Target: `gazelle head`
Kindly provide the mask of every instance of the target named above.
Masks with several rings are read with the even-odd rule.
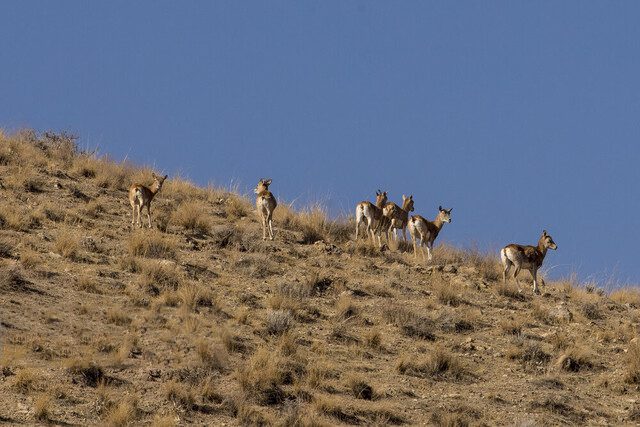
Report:
[[[402,198],[403,202],[402,209],[406,211],[406,212],[410,212],[414,211],[414,205],[413,196],[411,195],[407,198],[403,193]]]
[[[452,219],[451,218],[451,214],[452,208],[448,209],[446,209],[441,206],[439,206],[439,212],[438,216],[442,221],[447,223],[451,223]]]
[[[157,176],[155,173],[151,173],[154,180],[154,184],[151,186],[157,188],[156,193],[160,191],[162,187],[164,182],[168,177],[168,175],[161,176]]]
[[[387,193],[386,191],[382,192],[378,189],[376,193],[376,205],[380,207],[384,206],[387,202]]]
[[[543,248],[547,248],[555,250],[557,249],[557,246],[550,235],[548,234],[546,230],[543,230],[543,232],[540,238],[539,243]]]
[[[255,194],[259,194],[263,192],[268,191],[268,188],[272,181],[272,179],[261,179],[258,183],[254,191]]]

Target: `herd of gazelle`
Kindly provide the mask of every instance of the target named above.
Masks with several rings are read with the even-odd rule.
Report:
[[[413,196],[402,196],[402,207],[388,201],[387,193],[377,190],[375,204],[367,200],[356,204],[356,232],[355,237],[357,241],[360,224],[366,226],[366,235],[370,236],[374,245],[382,246],[381,237],[383,232],[389,240],[391,232],[397,240],[397,230],[401,228],[405,242],[407,227],[413,243],[414,255],[417,259],[418,245],[421,247],[422,257],[425,258],[423,246],[427,248],[427,260],[432,260],[432,252],[433,244],[445,223],[451,223],[451,210],[439,206],[437,217],[432,222],[419,215],[409,215],[414,209]],[[548,249],[556,250],[557,246],[550,235],[544,230],[536,246],[510,244],[500,250],[500,256],[503,266],[503,280],[506,284],[508,273],[514,267],[513,277],[516,281],[521,268],[530,271],[533,279],[533,292],[539,293],[537,273],[542,264]],[[129,199],[132,209],[132,225],[142,227],[141,218],[142,209],[146,207],[149,228],[151,228],[150,204],[153,199],[160,190],[167,176],[152,175],[154,182],[149,186],[134,184],[129,187]],[[272,179],[261,179],[254,190],[256,197],[256,208],[262,222],[263,240],[274,239],[272,219],[277,205],[276,199],[269,189]]]

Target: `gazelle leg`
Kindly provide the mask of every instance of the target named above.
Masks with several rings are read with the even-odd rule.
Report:
[[[414,254],[414,258],[417,260],[417,238],[415,235],[411,234],[412,243],[413,243]]]
[[[147,209],[148,223],[148,227],[151,228],[151,224],[150,209],[150,205],[147,205]]]
[[[540,294],[537,281],[537,271],[538,270],[534,269],[530,272],[532,272],[533,280],[533,293],[536,294]]]
[[[406,230],[406,226],[402,228],[403,238],[404,241],[407,242]]]
[[[141,216],[142,206],[143,205],[139,204],[137,206],[137,223],[140,229],[141,227],[142,229]]]
[[[132,204],[132,219],[131,221],[132,227],[135,223],[135,215],[136,209],[135,204]]]
[[[510,270],[512,264],[508,261],[505,264],[503,271],[503,283],[506,283],[507,279],[507,276]]]
[[[273,240],[274,238],[274,234],[272,224],[272,214],[270,213],[268,217],[268,224],[269,228],[270,240]]]
[[[355,237],[356,242],[358,239],[358,231],[360,222],[357,218],[356,220],[356,224]]]
[[[262,223],[263,235],[263,240],[266,240],[266,235],[267,231],[266,224],[266,218],[265,216],[261,216]]]

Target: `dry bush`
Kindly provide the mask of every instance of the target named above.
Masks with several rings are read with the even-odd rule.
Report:
[[[134,422],[137,417],[138,410],[137,405],[137,399],[133,398],[125,398],[112,408],[107,415],[106,419],[108,426],[119,427],[123,427],[129,425]]]
[[[117,163],[106,156],[100,158],[99,162],[95,164],[96,173],[95,178],[96,185],[102,188],[108,188],[116,190],[127,190],[129,186],[133,181],[133,176],[136,169],[134,166],[125,162]]]
[[[278,269],[276,263],[266,254],[260,254],[256,255],[252,254],[246,254],[235,262],[233,266],[239,272],[248,277],[256,279],[263,279],[278,273]]]
[[[56,253],[68,259],[73,260],[77,259],[80,247],[78,240],[74,235],[69,232],[60,231],[57,236],[53,248]]]
[[[87,358],[82,359],[71,359],[66,362],[67,370],[77,381],[81,382],[90,387],[96,387],[107,378],[102,367]]]
[[[347,221],[341,220],[333,220],[329,219],[324,206],[318,203],[296,212],[292,208],[291,206],[281,205],[275,213],[275,220],[285,228],[300,232],[302,236],[300,243],[305,244],[312,244],[318,241],[323,241],[337,243],[342,243],[348,241],[353,228]]]
[[[113,324],[120,326],[125,326],[130,324],[132,320],[128,315],[121,310],[116,308],[107,309],[105,314],[107,322]]]
[[[232,219],[239,219],[248,216],[251,211],[253,211],[253,207],[251,203],[246,199],[239,196],[234,195],[230,195],[227,199],[225,205],[225,211],[227,218]],[[276,209],[276,213],[279,211]]]
[[[203,212],[203,203],[195,201],[187,201],[180,204],[171,216],[171,222],[191,231],[203,234],[207,234],[211,228],[209,219]]]
[[[281,310],[274,310],[268,312],[265,322],[265,328],[267,332],[272,335],[280,335],[288,331],[293,327],[294,323],[293,317],[289,311]]]
[[[625,362],[626,366],[625,379],[626,382],[636,384],[640,384],[640,344],[637,339],[630,343],[628,350],[625,356]]]
[[[372,329],[365,332],[362,341],[369,347],[377,350],[382,349],[382,335],[380,331],[376,329]]]
[[[336,304],[336,316],[341,319],[345,320],[354,317],[358,315],[358,309],[352,298],[348,295],[342,295],[338,300]]]
[[[427,356],[422,356],[408,355],[401,358],[396,365],[396,369],[402,374],[420,377],[432,377],[435,379],[460,379],[467,375],[468,371],[459,359],[459,358],[440,346],[436,346]]]
[[[105,213],[106,211],[105,207],[97,200],[94,200],[89,202],[82,206],[79,210],[79,215],[85,216],[90,218],[95,219],[99,218],[101,214]]]
[[[208,369],[214,371],[223,371],[228,365],[228,354],[225,348],[217,344],[212,345],[207,341],[203,339],[199,339],[196,343],[196,352],[202,365]]]
[[[38,377],[38,373],[34,369],[28,368],[23,368],[17,372],[13,380],[13,387],[19,391],[25,393],[34,390],[36,381]]]
[[[23,248],[20,253],[20,262],[22,266],[28,269],[32,269],[38,266],[42,263],[42,259],[39,253],[29,248]]]
[[[500,321],[500,328],[504,334],[520,336],[522,333],[523,326],[525,325],[525,321],[521,318],[510,318],[508,319],[504,319]]]
[[[35,398],[34,405],[34,415],[37,420],[42,422],[46,422],[50,420],[51,414],[51,406],[53,399],[53,397],[50,392],[45,392],[40,394]]]
[[[356,425],[399,425],[407,423],[403,416],[397,413],[397,409],[385,403],[379,404],[361,402],[363,403],[346,402],[340,398],[324,395],[315,397],[313,406],[319,412],[325,415],[333,418],[343,424]]]
[[[494,288],[497,294],[517,301],[524,301],[528,298],[526,296],[518,286],[513,283],[508,281],[507,283],[501,282],[497,283]]]
[[[207,288],[205,288],[194,282],[185,283],[180,285],[177,291],[177,295],[182,305],[190,310],[195,310],[199,307],[217,307],[217,311],[219,311],[218,302],[216,296]]]
[[[446,280],[441,277],[437,276],[432,279],[432,286],[434,294],[436,297],[442,304],[457,307],[463,300],[461,296],[462,290],[460,284]]]
[[[176,244],[162,235],[162,233],[152,229],[150,230],[137,230],[128,238],[128,251],[131,256],[140,256],[150,258],[166,258],[171,259],[175,258],[176,252]]]
[[[16,290],[23,290],[28,282],[25,277],[25,274],[23,268],[15,262],[9,262],[5,264],[0,264],[0,289],[7,291]]]
[[[612,292],[609,297],[613,301],[617,303],[627,305],[633,308],[640,308],[640,289],[636,288],[622,288]]]
[[[419,315],[400,305],[391,304],[383,309],[383,317],[389,322],[400,328],[404,335],[414,338],[419,338],[431,341],[435,340],[436,336],[434,332],[435,324],[433,320]]]
[[[363,378],[355,375],[350,375],[347,379],[346,383],[346,387],[349,389],[353,396],[359,399],[369,400],[373,399],[375,395],[373,387]]]
[[[25,232],[40,226],[42,219],[41,213],[36,210],[26,210],[20,207],[8,205],[2,205],[0,208],[0,228]]]
[[[551,357],[542,347],[538,342],[525,339],[516,339],[514,345],[507,349],[506,353],[506,357],[512,360],[516,360],[521,362],[525,365],[542,367],[546,365],[549,361]]]
[[[566,349],[558,358],[555,364],[556,368],[571,372],[578,372],[584,370],[590,370],[595,366],[591,352],[582,346],[573,345]]]
[[[549,309],[544,306],[543,304],[538,301],[534,301],[531,305],[531,313],[533,318],[545,324],[550,324],[554,322],[550,314]]]
[[[172,381],[165,384],[163,392],[166,399],[177,407],[187,411],[193,410],[196,405],[197,400],[192,386],[180,383],[175,381]]]
[[[172,262],[151,260],[146,260],[140,264],[141,273],[136,282],[140,288],[150,295],[156,296],[165,291],[176,291],[182,284],[185,278],[178,269],[176,264]]]
[[[286,379],[282,359],[266,348],[262,347],[257,350],[246,363],[245,366],[236,372],[236,377],[238,382],[246,397],[262,405],[273,405],[282,403],[286,397],[282,387]]]
[[[78,289],[82,291],[91,293],[100,294],[101,292],[97,285],[97,281],[92,277],[87,274],[81,274],[77,279],[76,283]]]

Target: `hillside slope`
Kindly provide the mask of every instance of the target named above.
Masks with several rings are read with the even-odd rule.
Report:
[[[38,423],[132,425],[303,425],[370,424],[489,425],[617,424],[639,422],[640,348],[635,340],[639,320],[640,294],[626,289],[610,295],[569,282],[548,283],[541,296],[533,296],[526,272],[521,289],[497,282],[499,267],[494,257],[440,245],[431,264],[416,262],[403,245],[381,252],[364,241],[352,242],[352,224],[328,221],[318,210],[294,213],[281,203],[275,216],[276,240],[264,242],[251,202],[223,190],[198,188],[171,175],[152,205],[154,229],[132,230],[126,189],[133,180],[150,184],[151,171],[77,153],[69,136],[25,131],[12,135],[0,134],[0,397],[0,424]]]

